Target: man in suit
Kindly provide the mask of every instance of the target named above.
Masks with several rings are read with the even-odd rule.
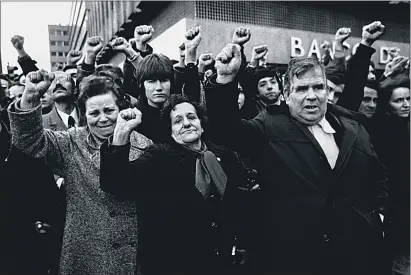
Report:
[[[385,191],[386,181],[385,173],[370,143],[369,136],[361,124],[347,117],[349,112],[341,107],[327,103],[329,92],[324,66],[315,58],[294,59],[290,61],[284,82],[284,92],[285,102],[278,106],[269,106],[253,120],[240,120],[237,102],[238,92],[236,78],[241,62],[239,45],[228,44],[216,58],[217,74],[206,83],[205,89],[209,123],[209,138],[252,158],[260,174],[260,184],[263,195],[260,208],[263,217],[259,229],[261,233],[254,237],[258,250],[250,251],[256,267],[261,273],[294,274],[386,274],[388,259],[384,257],[382,229],[379,210],[387,195]]]
[[[56,103],[54,107],[47,115],[43,115],[43,127],[46,129],[50,129],[56,131],[62,131],[72,127],[76,127],[83,126],[80,117],[80,113],[76,105],[75,85],[74,81],[71,76],[58,70],[55,74],[55,78],[52,83],[48,91],[51,95],[52,100]]]

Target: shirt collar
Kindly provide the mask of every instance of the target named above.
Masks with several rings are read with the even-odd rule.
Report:
[[[328,134],[333,134],[337,132],[332,128],[332,127],[328,121],[326,120],[325,115],[318,123],[318,125],[320,125],[324,132]]]
[[[69,127],[68,122],[69,116],[72,116],[74,118],[75,122],[75,126],[78,127],[78,117],[76,108],[74,108],[70,115],[67,114],[61,111],[56,108],[57,111],[66,127]]]

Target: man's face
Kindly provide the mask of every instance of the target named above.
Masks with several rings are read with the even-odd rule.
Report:
[[[74,81],[75,82],[76,82],[77,70],[77,68],[71,68],[73,69],[69,69],[65,71],[65,73],[71,76]]]
[[[73,97],[73,94],[74,88],[71,81],[71,77],[68,74],[59,72],[60,73],[55,73],[55,78],[52,83],[50,87],[51,95],[53,101],[57,101],[68,98]]]
[[[145,92],[148,102],[149,105],[155,107],[162,107],[162,106],[168,99],[170,94],[171,84],[170,80],[166,79],[160,79],[162,80],[156,79],[158,80],[145,80],[144,83]]]
[[[326,85],[326,80],[324,75],[320,68],[315,68],[305,73],[298,78],[295,75],[291,80],[289,94],[286,94],[286,103],[288,104],[291,116],[292,116],[304,124],[311,125],[318,123],[325,115],[327,108],[328,91]]]
[[[262,100],[264,102],[268,104],[272,104],[277,102],[280,94],[280,91],[278,83],[275,77],[264,77],[259,80],[257,85],[258,93],[258,98]]]
[[[346,84],[338,84],[338,85],[327,79],[327,85],[329,89],[328,102],[334,104],[336,104],[344,89],[345,85]]]
[[[364,91],[364,96],[358,111],[361,113],[365,114],[368,118],[372,117],[376,110],[377,105],[378,95],[377,91],[371,88],[365,86]]]

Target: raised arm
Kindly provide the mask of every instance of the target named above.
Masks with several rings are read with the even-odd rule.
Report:
[[[207,109],[209,124],[209,134],[211,139],[229,148],[244,154],[249,154],[254,150],[256,145],[261,145],[260,139],[263,129],[262,116],[250,121],[241,120],[237,102],[238,98],[238,83],[236,80],[236,76],[241,65],[241,59],[240,46],[233,44],[228,44],[216,57],[216,64],[217,74],[210,79],[206,84],[205,89]]]
[[[350,60],[347,72],[346,83],[342,94],[337,103],[339,105],[353,111],[357,111],[363,98],[364,92],[364,87],[366,83],[368,75],[370,61],[372,54],[376,51],[372,47],[373,43],[384,33],[385,27],[380,21],[376,21],[363,27],[362,38],[361,42],[355,54]],[[338,54],[337,48],[342,47],[342,43],[346,40],[351,32],[341,28],[336,35],[336,54]]]
[[[84,77],[86,77],[92,74],[95,70],[95,66],[96,58],[99,52],[102,50],[103,46],[103,39],[99,36],[94,36],[96,37],[91,37],[87,38],[85,45],[84,51],[85,53],[85,57],[82,63],[77,67],[77,72],[76,85],[77,87]]]
[[[35,72],[31,72],[27,75],[25,89],[21,99],[11,104],[8,110],[10,119],[12,138],[12,144],[28,155],[34,158],[41,158],[46,157],[46,161],[54,168],[61,168],[64,161],[64,156],[70,153],[69,144],[70,136],[68,132],[56,132],[49,130],[44,130],[43,128],[40,99],[49,87],[54,77],[54,74],[49,75],[47,71],[42,70]]]
[[[38,69],[36,65],[35,65],[37,62],[31,59],[31,58],[27,53],[24,48],[24,37],[18,35],[14,35],[11,40],[11,42],[13,46],[17,51],[18,55],[18,62],[22,70],[24,75],[26,75],[30,72],[39,70]]]

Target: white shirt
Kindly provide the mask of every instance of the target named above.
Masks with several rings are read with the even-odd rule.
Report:
[[[74,118],[75,122],[75,127],[78,127],[79,125],[79,119],[78,117],[76,108],[74,108],[70,115],[67,114],[57,109],[57,111],[66,127],[68,128],[69,126],[68,124],[69,116],[72,116]]]
[[[314,136],[321,147],[332,169],[334,168],[339,154],[339,149],[336,143],[333,134],[337,132],[332,128],[328,121],[324,117],[317,125],[308,126],[308,128]]]

